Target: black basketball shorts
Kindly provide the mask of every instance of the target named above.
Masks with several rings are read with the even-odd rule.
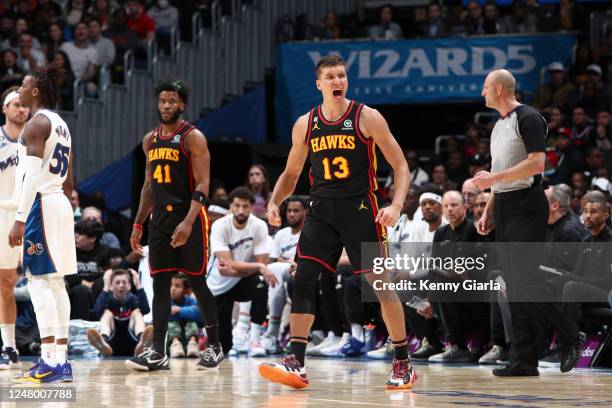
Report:
[[[387,235],[385,227],[375,221],[376,216],[379,210],[377,196],[371,192],[361,196],[344,199],[328,199],[312,198],[309,203],[306,220],[298,242],[297,257],[298,270],[304,262],[316,262],[329,271],[336,272],[336,267],[344,247],[353,266],[355,274],[371,272],[373,267],[375,257],[385,257],[387,253]],[[362,243],[367,243],[371,250],[362,253]]]
[[[163,272],[182,272],[194,276],[203,276],[206,272],[208,253],[208,235],[209,224],[207,212],[204,208],[194,222],[191,234],[185,244],[177,248],[171,247],[172,236],[176,227],[184,220],[185,213],[155,208],[149,223],[149,263],[151,275]]]

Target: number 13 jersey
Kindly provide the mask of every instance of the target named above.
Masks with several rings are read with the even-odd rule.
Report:
[[[309,113],[308,129],[305,139],[309,149],[311,167],[310,172],[311,196],[326,199],[339,199],[360,196],[377,190],[376,171],[377,165],[375,143],[371,138],[366,139],[359,129],[359,115],[364,105],[351,101],[345,113],[339,120],[332,122],[325,119],[320,105]]]

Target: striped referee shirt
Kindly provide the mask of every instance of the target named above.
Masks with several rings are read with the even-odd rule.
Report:
[[[545,119],[533,108],[527,105],[520,105],[505,116],[498,119],[491,136],[492,174],[511,168],[527,158],[529,153],[538,152],[545,152],[548,127]],[[497,193],[506,192],[527,188],[542,182],[541,174],[507,183],[498,183],[492,186],[492,191]]]

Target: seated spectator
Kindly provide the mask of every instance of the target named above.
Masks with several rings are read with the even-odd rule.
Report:
[[[552,167],[551,169],[546,171],[545,174],[551,184],[565,183],[569,183],[572,174],[577,171],[583,169],[584,165],[583,156],[579,148],[573,145],[571,141],[569,129],[564,128],[557,134],[555,144],[555,150],[553,156],[548,158]]]
[[[586,67],[587,80],[595,83],[597,87],[598,92],[605,92],[605,85],[603,81],[603,72],[601,66],[597,64],[591,64]]]
[[[210,225],[212,225],[216,221],[221,218],[229,214],[229,204],[227,200],[217,199],[212,199],[209,206],[207,209],[208,216]]]
[[[278,282],[267,266],[269,260],[268,233],[266,223],[255,216],[251,216],[252,207],[255,202],[253,194],[248,188],[240,187],[230,193],[231,213],[217,221],[211,227],[210,241],[211,245],[208,276],[206,281],[216,300],[219,319],[219,336],[225,355],[229,353],[233,346],[232,333],[232,313],[235,302],[251,302],[250,312],[251,316],[250,333],[248,352],[250,356],[265,356],[265,351],[260,344],[261,327],[266,317],[266,312],[268,291],[266,282],[274,287]],[[246,342],[247,333],[241,333],[240,338]]]
[[[465,133],[465,138],[463,144],[463,155],[469,159],[473,157],[477,154],[477,148],[479,140],[483,137],[482,132],[479,127],[479,126],[473,123],[468,123]]]
[[[431,183],[435,185],[438,189],[444,192],[447,191],[456,189],[458,183],[448,180],[448,174],[446,166],[442,164],[438,164],[433,167],[432,172],[432,176]]]
[[[340,39],[343,33],[341,28],[338,22],[338,16],[334,11],[327,13],[321,25],[320,32],[318,37],[324,40]]]
[[[570,94],[568,96],[565,109],[566,112],[571,112],[574,107],[582,107],[586,115],[590,118],[594,118],[599,108],[608,106],[610,102],[610,99],[605,88],[598,88],[597,83],[591,80],[588,80],[583,83],[581,87]]]
[[[591,144],[602,150],[600,151],[608,152],[612,151],[612,124],[610,112],[605,107],[601,107],[596,114],[596,120],[595,127],[591,135]]]
[[[59,24],[55,23],[49,26],[43,43],[42,50],[48,62],[49,61],[53,61],[56,53],[58,52],[61,46],[64,42],[64,33],[62,28]]]
[[[16,20],[14,27],[10,34],[0,45],[0,49],[3,50],[12,49],[14,52],[19,53],[20,46],[20,42],[21,34],[28,32],[29,26],[28,19],[21,17]],[[31,48],[38,50],[41,50],[41,45],[38,39],[32,36],[32,41]]]
[[[35,37],[44,40],[50,26],[54,24],[59,24],[60,18],[64,13],[60,5],[53,1],[50,1],[40,5],[34,14],[33,21],[31,30],[34,36]]]
[[[90,43],[96,50],[98,57],[97,62],[99,66],[111,65],[115,62],[116,52],[114,43],[108,38],[101,36],[101,24],[99,20],[92,18],[88,23],[88,38]]]
[[[464,164],[464,157],[459,151],[455,151],[448,154],[448,158],[446,166],[448,173],[448,181],[455,183],[456,186],[462,185],[465,180],[469,178],[469,175],[466,168]]]
[[[20,36],[19,43],[19,48],[17,60],[17,64],[26,74],[35,69],[43,66],[47,63],[44,54],[38,49],[33,49],[33,38],[31,34],[24,31]]]
[[[585,174],[581,171],[577,171],[572,174],[570,187],[572,190],[577,189],[583,190],[587,187]]]
[[[121,261],[122,252],[99,243],[104,231],[102,225],[93,219],[80,219],[75,226],[75,238],[77,261],[77,274],[65,276],[68,287],[68,291],[71,304],[71,319],[89,319],[91,306],[103,287],[103,272]]]
[[[127,14],[124,8],[119,8],[114,11],[109,28],[103,32],[103,37],[104,36],[112,40],[115,45],[116,51],[116,59],[117,63],[113,66],[112,75],[112,81],[115,83],[122,83],[124,74],[123,59],[125,53],[129,50],[137,52],[141,49],[138,35],[129,28]]]
[[[80,205],[79,195],[78,190],[74,189],[71,195],[71,199],[70,200],[74,215],[74,218],[75,222],[79,220],[81,218],[82,212]]]
[[[448,27],[446,23],[442,17],[442,10],[440,4],[436,2],[431,2],[428,7],[427,18],[427,22],[422,24],[420,27],[420,36],[428,38],[435,38],[444,37],[448,36],[449,31]]]
[[[17,64],[17,54],[12,50],[5,50],[2,55],[2,63],[0,66],[0,91],[2,92],[12,86],[20,86],[25,73]]]
[[[125,4],[128,17],[127,23],[130,30],[134,31],[138,36],[141,42],[141,45],[146,46],[149,40],[155,39],[155,29],[156,29],[154,21],[147,14],[142,4],[136,0],[128,0]]]
[[[548,73],[551,81],[540,86],[535,97],[534,104],[536,108],[541,110],[553,106],[561,108],[565,105],[568,95],[576,89],[575,85],[567,81],[565,69],[560,62],[553,62],[548,67]]]
[[[571,81],[580,86],[587,78],[587,67],[593,65],[593,56],[590,48],[588,43],[583,43],[576,46],[575,57],[570,69],[569,73],[569,77]]]
[[[81,219],[92,219],[104,226],[104,223],[102,217],[102,212],[98,208],[89,206],[82,210]],[[105,231],[100,240],[100,244],[105,245],[112,248],[120,249],[121,247],[120,242],[117,236],[113,233],[109,231]]]
[[[528,10],[525,0],[513,0],[511,13],[503,17],[504,25],[507,29],[507,33],[518,33],[522,34],[529,33],[537,33],[537,19],[535,15]]]
[[[458,2],[454,2],[448,6],[448,15],[446,20],[448,29],[449,31],[448,36],[464,36],[467,34],[466,15],[464,8],[462,3]]]
[[[74,83],[76,79],[68,56],[65,52],[59,51],[55,54],[54,61],[59,61],[64,68],[66,73],[65,79],[60,87],[60,94],[59,109],[65,111],[70,111],[74,110]]]
[[[99,21],[102,31],[106,30],[110,26],[110,22],[113,10],[115,10],[119,7],[118,3],[114,0],[94,0],[92,4],[87,11],[89,14]]]
[[[223,200],[227,201],[228,199],[228,195],[225,187],[223,183],[217,180],[218,181],[213,180],[213,182],[211,182],[210,195],[210,199],[213,200]]]
[[[585,163],[585,174],[590,182],[594,177],[600,177],[600,172],[604,167],[603,156],[600,150],[596,147],[591,147],[586,150]]]
[[[156,38],[162,48],[169,54],[170,48],[170,37],[172,28],[177,26],[179,18],[177,8],[170,4],[169,0],[155,0],[152,5],[148,10],[148,14],[154,22],[156,31]]]
[[[504,34],[507,30],[502,19],[499,16],[499,11],[496,3],[494,0],[490,0],[485,3],[484,8],[484,16],[483,29],[485,34]]]
[[[260,164],[253,164],[249,170],[246,187],[250,189],[254,196],[255,200],[252,210],[253,215],[260,218],[265,219],[267,218],[267,205],[271,195],[267,172],[264,166]]]
[[[475,201],[477,196],[479,195],[480,191],[474,184],[472,179],[468,178],[463,182],[462,186],[461,191],[467,212],[466,216],[471,220],[473,220],[474,212]]]
[[[8,39],[14,33],[15,29],[15,18],[13,14],[7,11],[0,13],[0,38]],[[0,51],[5,49],[4,44],[5,46],[4,40],[0,45]]]
[[[481,35],[485,34],[485,29],[484,25],[485,21],[482,8],[479,2],[475,0],[470,0],[467,4],[467,17],[465,22],[466,26],[466,30],[468,35]]]
[[[593,126],[583,106],[577,106],[572,109],[572,118],[571,137],[572,145],[581,149],[586,148],[589,142],[589,138],[593,129]]]
[[[71,27],[75,27],[79,23],[82,21],[85,14],[86,8],[86,0],[69,0],[68,8],[67,6],[66,11],[66,15],[65,20],[67,25]]]
[[[168,324],[168,342],[170,345],[170,357],[174,358],[179,357],[199,357],[198,340],[198,325],[202,320],[196,299],[189,294],[190,290],[190,282],[186,275],[180,273],[172,276],[170,292],[171,298],[171,313],[170,320]]]
[[[560,0],[556,14],[558,19],[557,26],[557,31],[573,31],[588,32],[588,23],[587,16],[582,6],[578,4],[573,0]]]
[[[409,167],[411,178],[411,185],[421,186],[429,181],[429,175],[424,169],[420,167],[419,159],[417,151],[412,149],[407,149],[404,153]]]
[[[583,188],[579,189],[573,189],[571,199],[571,206],[572,210],[576,215],[580,216],[581,221],[582,219],[582,200],[584,196],[585,196],[587,192],[587,188]]]
[[[402,30],[400,25],[393,21],[394,13],[394,9],[392,5],[388,4],[382,6],[379,11],[379,23],[370,27],[369,30],[369,35],[371,38],[378,39],[395,40],[403,38]]]
[[[104,274],[104,287],[97,299],[94,308],[95,317],[100,320],[100,331],[92,328],[87,329],[87,336],[89,341],[104,357],[115,356],[131,356],[140,354],[146,346],[151,344],[153,335],[153,326],[145,327],[143,316],[150,311],[146,294],[140,285],[137,271],[131,270],[117,269],[113,270],[109,269]],[[133,280],[136,293],[131,292],[132,287],[131,280]]]
[[[97,86],[94,81],[96,80],[99,66],[99,56],[95,47],[90,44],[88,37],[88,27],[85,22],[76,23],[74,35],[75,37],[73,41],[65,42],[60,48],[61,51],[65,52],[68,57],[74,74],[76,78],[86,85],[86,90],[89,95],[94,95],[97,91]]]
[[[549,131],[548,136],[548,140],[549,144],[554,144],[554,139],[561,129],[565,127],[565,117],[562,111],[559,107],[550,107],[548,111],[549,112],[548,129]]]

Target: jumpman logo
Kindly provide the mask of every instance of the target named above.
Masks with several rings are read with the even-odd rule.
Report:
[[[362,200],[358,209],[358,211],[363,210],[361,209],[365,210],[369,210],[368,209],[367,205],[366,207],[363,201]]]
[[[316,130],[320,130],[319,125],[318,127],[318,123],[315,123],[312,129],[312,131]]]

